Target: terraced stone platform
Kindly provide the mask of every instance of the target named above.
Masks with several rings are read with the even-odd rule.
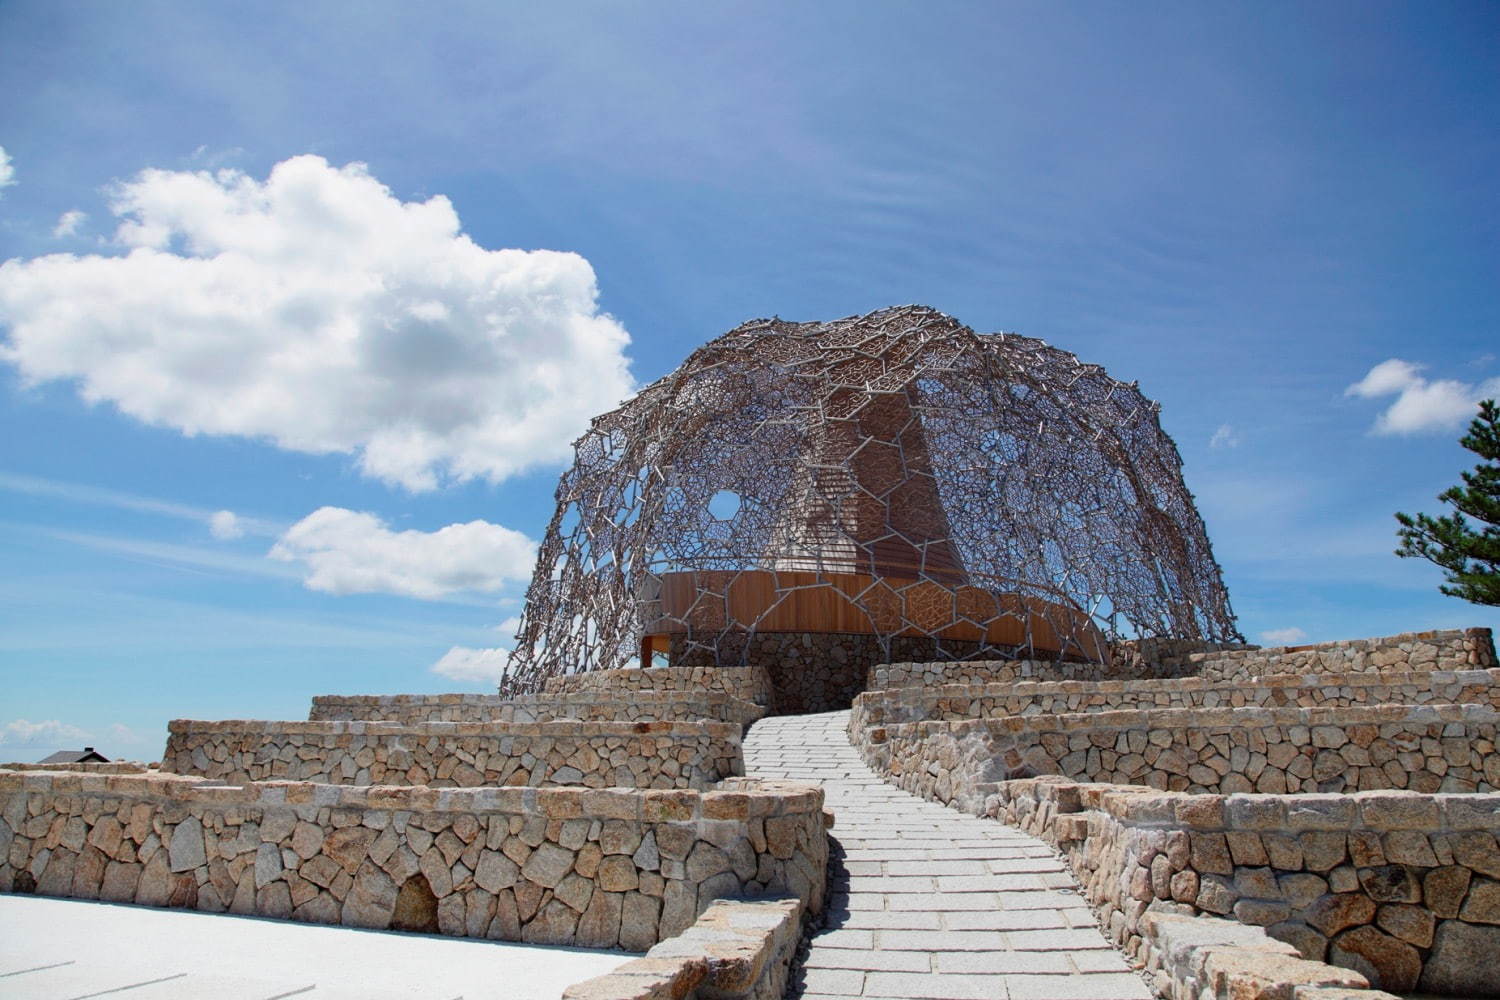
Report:
[[[1102,934],[1065,865],[1048,845],[1009,826],[964,815],[891,787],[865,765],[848,741],[848,712],[766,718],[752,725],[744,744],[748,776],[819,782],[837,819],[830,846],[836,860],[831,864],[826,925],[812,938],[808,954],[788,995],[810,1000],[925,998],[934,1000],[1149,1000],[1153,993]]]

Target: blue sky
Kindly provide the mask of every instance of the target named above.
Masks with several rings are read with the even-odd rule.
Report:
[[[301,718],[311,694],[483,690],[502,653],[570,436],[626,391],[671,369],[695,346],[751,317],[831,318],[913,301],[935,306],[979,330],[1014,330],[1073,351],[1162,402],[1247,638],[1330,639],[1500,622],[1500,614],[1438,595],[1435,569],[1394,556],[1393,510],[1426,509],[1471,461],[1456,441],[1475,397],[1500,391],[1500,75],[1500,9],[1491,4],[576,4],[59,4],[10,0],[0,13],[0,439],[0,757],[28,758],[87,741],[114,755],[157,756],[169,717]]]

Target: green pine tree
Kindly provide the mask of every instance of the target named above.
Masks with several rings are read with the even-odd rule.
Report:
[[[1456,511],[1445,516],[1395,514],[1400,523],[1398,557],[1422,557],[1445,569],[1446,584],[1439,588],[1443,593],[1478,604],[1500,606],[1500,408],[1493,399],[1480,403],[1479,413],[1460,443],[1483,459],[1472,472],[1462,472],[1463,485],[1450,488],[1437,497]]]

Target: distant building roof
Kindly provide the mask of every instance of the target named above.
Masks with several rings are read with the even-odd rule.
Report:
[[[81,751],[58,751],[38,762],[44,764],[67,763],[108,763],[110,759],[100,754],[92,747],[86,747]]]

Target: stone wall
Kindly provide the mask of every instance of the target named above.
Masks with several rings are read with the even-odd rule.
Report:
[[[739,725],[711,722],[664,722],[642,723],[562,722],[500,724],[432,723],[406,726],[397,723],[224,721],[173,720],[161,769],[234,783],[280,779],[343,785],[426,785],[437,787],[580,785],[597,788],[707,788],[719,779],[744,772]]]
[[[933,687],[1061,681],[1065,680],[1093,682],[1108,679],[1112,673],[1107,665],[1068,661],[1034,660],[978,660],[935,662],[910,662],[897,660],[889,663],[878,663],[872,666],[868,674],[867,690],[872,691],[916,686]]]
[[[952,662],[896,662],[872,666],[867,689],[1045,681],[1105,681],[1164,679],[1195,676],[1211,681],[1253,681],[1266,676],[1286,674],[1341,674],[1443,670],[1458,671],[1499,668],[1489,628],[1404,633],[1395,636],[1290,647],[1216,647],[1200,652],[1202,644],[1176,640],[1143,640],[1114,647],[1119,654],[1108,665],[1042,660],[983,660]]]
[[[1288,1000],[1399,1000],[1393,993],[1369,988],[1369,980],[1357,972],[1302,958],[1295,948],[1266,935],[1263,928],[1208,916],[1163,912],[1153,903],[1142,916],[1143,936],[1151,942],[1145,967],[1161,997],[1171,1000],[1234,1000],[1284,998]]]
[[[544,683],[542,694],[563,694],[597,692],[601,694],[626,695],[644,691],[667,692],[721,693],[765,707],[772,704],[770,681],[764,670],[757,667],[676,666],[594,671],[548,678]]]
[[[631,961],[612,972],[572,986],[565,991],[562,1000],[782,1000],[802,928],[798,899],[721,899],[713,901],[693,925],[682,934],[653,946],[644,958]]]
[[[1054,773],[1081,781],[1115,782],[1182,791],[1282,793],[1398,789],[1432,792],[1488,792],[1500,787],[1500,752],[1495,748],[1500,714],[1488,707],[1465,705],[1382,705],[1319,709],[1277,708],[1139,710],[950,722],[918,722],[857,730],[854,738],[869,764],[905,790],[965,806],[964,796],[980,783]]]
[[[1407,633],[1386,637],[1342,641],[1302,646],[1289,646],[1191,655],[1187,658],[1194,669],[1190,671],[1207,679],[1223,681],[1256,678],[1270,674],[1309,673],[1333,673],[1346,674],[1397,671],[1493,669],[1498,666],[1490,628],[1475,628]]]
[[[776,714],[801,714],[849,708],[855,696],[865,690],[870,672],[876,665],[891,659],[950,660],[976,654],[981,647],[978,643],[899,636],[891,638],[889,652],[882,647],[877,637],[869,634],[768,632],[718,638],[716,647],[695,647],[679,636],[672,636],[668,658],[672,664],[708,668],[716,656],[720,662],[727,660],[757,664],[768,676],[772,694],[771,707]]]
[[[708,720],[734,723],[743,727],[764,715],[764,709],[754,703],[718,692],[638,691],[625,696],[609,692],[583,691],[574,693],[534,695],[503,699],[495,695],[461,694],[369,696],[315,696],[309,716],[309,721],[378,721],[414,724],[433,722],[485,723],[490,722],[541,722],[562,720],[635,722]]]
[[[0,769],[16,771],[34,771],[79,772],[97,774],[139,774],[148,771],[147,764],[135,761],[113,761],[109,762],[65,763],[26,763],[22,762],[0,763]]]
[[[1342,675],[1272,675],[1253,681],[1218,682],[1192,676],[1173,680],[1032,682],[938,687],[902,687],[866,692],[856,699],[851,716],[851,728],[919,721],[1050,715],[1151,708],[1333,707],[1388,704],[1475,704],[1500,709],[1500,669],[1459,671],[1391,672]]]
[[[1369,792],[1346,795],[1191,795],[1041,779],[1000,783],[986,790],[981,813],[1014,824],[1057,845],[1067,856],[1106,928],[1131,956],[1169,971],[1173,960],[1153,940],[1150,912],[1228,915],[1296,948],[1301,959],[1354,969],[1384,990],[1462,996],[1500,996],[1491,968],[1500,948],[1500,794],[1463,795]]]
[[[1117,642],[1110,646],[1111,667],[1114,675],[1123,678],[1167,678],[1195,674],[1197,669],[1189,659],[1195,655],[1237,650],[1257,650],[1262,647],[1246,644],[1216,643],[1185,639],[1155,637]]]
[[[296,919],[320,923],[638,951],[685,930],[717,897],[782,893],[797,897],[813,914],[821,911],[828,849],[821,788],[734,778],[713,792],[558,788],[451,789],[331,786],[293,781],[230,787],[186,776],[0,771],[0,890]]]

